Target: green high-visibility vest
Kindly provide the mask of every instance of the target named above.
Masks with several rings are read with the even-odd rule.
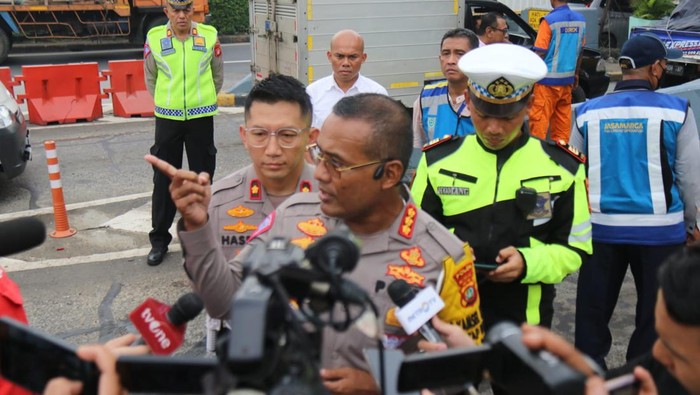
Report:
[[[217,96],[211,69],[211,61],[214,54],[214,47],[217,41],[217,32],[215,28],[207,25],[193,23],[190,36],[183,42],[176,38],[169,25],[163,25],[152,28],[147,35],[147,43],[158,68],[158,75],[156,81],[154,96],[155,108],[155,116],[175,120],[183,120],[192,119],[215,115],[217,111]]]

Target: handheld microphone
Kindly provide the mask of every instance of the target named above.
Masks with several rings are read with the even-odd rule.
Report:
[[[155,354],[164,355],[171,354],[183,343],[186,327],[186,323],[196,317],[203,309],[203,303],[200,297],[194,293],[189,293],[180,297],[171,307],[152,298],[148,299],[129,314],[129,318],[140,333],[144,341]]]
[[[305,254],[312,266],[320,270],[324,273],[338,276],[344,273],[351,272],[355,267],[359,258],[359,242],[346,225],[341,225],[319,239],[306,249]]]
[[[0,223],[0,257],[15,254],[37,246],[43,243],[46,237],[46,229],[43,223],[35,218],[27,217],[12,220]]]
[[[393,303],[399,307],[396,313],[396,316],[406,333],[411,334],[418,330],[421,335],[427,340],[434,343],[445,342],[429,321],[444,307],[444,303],[436,292],[432,287],[428,287],[421,290],[415,287],[410,286],[405,280],[399,279],[394,281],[388,286],[387,291]]]

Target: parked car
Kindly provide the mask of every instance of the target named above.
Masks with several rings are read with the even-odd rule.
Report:
[[[493,0],[465,0],[465,27],[474,30],[477,21],[483,15],[489,12],[496,12],[502,14],[506,20],[508,27],[509,40],[515,44],[532,48],[536,39],[537,33],[525,20],[504,4]],[[600,52],[584,46],[581,67],[579,71],[579,89],[574,91],[573,102],[578,102],[604,94],[608,89],[610,78],[606,74],[606,66]]]
[[[27,128],[27,123],[18,104],[4,85],[0,84],[0,173],[11,179],[21,174],[24,170],[27,162],[31,156],[31,146],[29,140],[29,132]]]

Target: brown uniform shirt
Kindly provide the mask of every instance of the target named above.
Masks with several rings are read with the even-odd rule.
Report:
[[[431,217],[421,211],[412,201],[408,200],[401,214],[387,230],[371,235],[355,235],[361,242],[361,256],[355,270],[344,276],[366,290],[378,308],[385,327],[385,347],[395,348],[407,337],[393,314],[394,306],[387,292],[388,285],[396,279],[403,279],[416,286],[434,285],[447,306],[438,314],[445,320],[462,325],[478,342],[483,337],[476,280],[470,248]],[[210,227],[205,227],[195,232],[178,232],[186,257],[186,270],[193,281],[195,289],[202,297],[208,312],[214,317],[222,317],[227,314],[233,294],[240,287],[242,263],[256,244],[266,242],[275,236],[284,236],[303,248],[338,225],[341,220],[323,215],[316,192],[293,195],[267,217],[241,254],[227,263],[216,244]],[[369,370],[362,352],[363,348],[376,347],[376,341],[368,337],[353,325],[347,332],[338,333],[326,328],[323,339],[321,365],[325,368],[351,367]]]

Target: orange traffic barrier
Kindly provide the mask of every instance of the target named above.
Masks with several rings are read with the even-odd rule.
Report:
[[[18,95],[17,99],[21,103],[26,101],[29,114],[29,122],[33,124],[42,125],[53,123],[73,123],[79,121],[92,121],[103,116],[102,104],[101,99],[108,96],[100,91],[100,82],[106,79],[99,74],[98,64],[95,62],[74,64],[22,66],[22,75],[16,76],[15,80],[23,82],[26,94]]]
[[[54,211],[55,231],[50,233],[50,237],[57,238],[62,238],[69,237],[78,232],[74,229],[70,228],[63,193],[60,175],[60,171],[55,141],[50,140],[44,142],[46,154]]]
[[[15,96],[14,87],[20,84],[18,81],[13,80],[11,73],[11,69],[8,67],[0,67],[0,80],[14,98]]]
[[[154,101],[146,87],[144,77],[144,67],[143,60],[122,60],[120,61],[108,61],[109,70],[103,70],[101,73],[103,77],[108,77],[110,82],[110,88],[104,89],[105,94],[111,94],[113,106],[113,111],[115,116],[124,117],[150,117],[154,116]]]

